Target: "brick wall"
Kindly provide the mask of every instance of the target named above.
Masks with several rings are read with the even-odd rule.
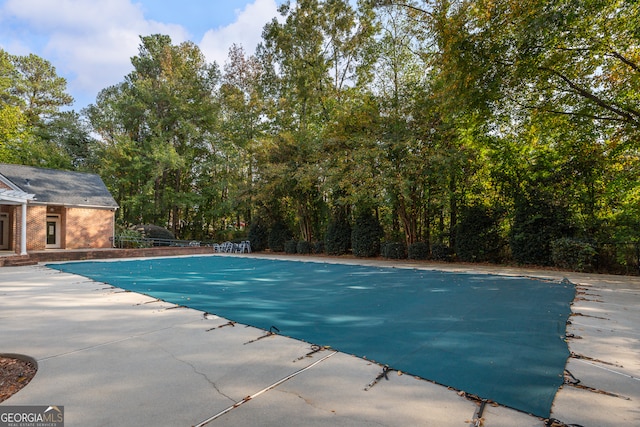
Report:
[[[112,247],[112,240],[114,229],[114,212],[106,209],[67,208],[63,227],[65,239],[65,249],[108,248]]]
[[[72,208],[64,208],[60,206],[48,206],[29,205],[27,209],[27,251],[41,251],[46,249],[46,227],[47,215],[58,215],[60,219],[60,247],[64,249],[76,249],[109,248],[113,246],[112,240],[114,231],[115,216],[113,211],[106,209]],[[10,206],[4,205],[0,207],[0,211],[9,213],[11,227],[9,231],[10,237],[10,247],[17,251],[20,245],[22,223],[20,206]]]
[[[28,206],[27,211],[27,251],[38,250],[44,250],[46,246],[46,220],[47,210],[45,206]],[[20,211],[16,216],[16,235],[18,242],[21,234],[21,223],[22,223]]]

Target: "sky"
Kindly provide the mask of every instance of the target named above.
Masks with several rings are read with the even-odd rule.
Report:
[[[242,45],[247,53],[253,53],[261,38],[263,26],[278,15],[277,8],[285,0],[34,0],[0,0],[0,47],[12,55],[27,55],[33,53],[49,61],[56,69],[57,74],[67,79],[67,91],[76,99],[71,108],[77,111],[94,102],[100,90],[123,81],[132,68],[130,59],[138,53],[141,35],[165,34],[170,36],[174,44],[189,40],[197,44],[209,62],[217,62],[221,67],[225,63],[229,48],[233,43]]]

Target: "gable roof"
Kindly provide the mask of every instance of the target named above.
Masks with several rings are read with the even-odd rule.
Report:
[[[28,166],[0,163],[0,179],[15,190],[35,195],[31,203],[38,204],[74,206],[107,208],[116,209],[118,205],[99,176],[95,174],[49,169]]]

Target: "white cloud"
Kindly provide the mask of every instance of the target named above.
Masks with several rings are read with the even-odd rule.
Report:
[[[22,20],[29,22],[36,31],[47,32],[72,29],[79,32],[83,31],[90,32],[101,22],[109,22],[116,18],[132,20],[139,19],[142,15],[139,7],[133,5],[127,0],[113,0],[101,2],[92,2],[84,0],[59,0],[54,2],[46,0],[8,0],[5,4],[5,11]]]
[[[145,18],[142,0],[6,0],[0,1],[0,46],[12,54],[22,55],[33,53],[46,59],[54,65],[58,73],[66,78],[68,83],[68,92],[76,98],[73,109],[80,109],[94,102],[99,91],[122,81],[132,68],[130,58],[137,55],[141,36],[153,34],[168,34],[175,44],[189,39],[189,30],[181,25],[162,23]],[[278,15],[276,0],[256,0],[235,12],[235,23],[207,31],[201,40],[200,47],[208,61],[224,65],[228,55],[228,49],[235,43],[243,46],[247,53],[253,53],[261,38],[264,25]],[[180,7],[178,2],[174,7]]]
[[[247,54],[253,54],[257,45],[261,42],[263,29],[266,23],[270,22],[274,17],[278,16],[276,0],[255,0],[255,2],[247,5],[244,9],[236,11],[237,19],[232,24],[207,31],[199,45],[207,60],[211,62],[216,61],[221,67],[226,62],[228,55],[229,48],[234,44],[241,45]]]
[[[58,73],[67,77],[68,89],[77,99],[77,107],[84,107],[87,103],[94,102],[95,97],[100,90],[121,81],[131,70],[130,58],[137,54],[140,41],[139,36],[159,33],[170,35],[173,42],[178,43],[187,39],[187,31],[179,25],[164,24],[145,19],[140,6],[128,0],[109,0],[96,2],[89,0],[7,0],[1,15],[23,22],[32,40],[46,39],[40,52],[32,47],[30,51],[50,61],[56,68]],[[11,54],[20,54],[26,53],[9,50]]]
[[[130,26],[123,26],[113,23],[108,28],[104,27],[98,32],[91,32],[84,35],[81,40],[77,40],[76,36],[69,32],[63,32],[52,34],[46,49],[54,56],[64,63],[64,72],[73,74],[73,79],[70,83],[72,90],[87,91],[97,94],[99,90],[122,81],[132,68],[130,59],[138,53],[138,48],[141,42],[139,36],[159,33],[170,35],[173,42],[180,42],[186,40],[186,32],[180,27],[172,27],[142,20],[135,22]]]

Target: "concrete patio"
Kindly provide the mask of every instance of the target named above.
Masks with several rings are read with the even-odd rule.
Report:
[[[16,353],[30,356],[38,361],[38,374],[24,389],[0,405],[62,405],[65,409],[65,426],[317,426],[544,426],[552,423],[514,410],[491,404],[484,406],[479,420],[480,403],[455,390],[393,371],[365,390],[383,372],[379,364],[324,348],[315,352],[310,344],[241,325],[212,314],[177,306],[139,294],[124,291],[74,275],[51,270],[41,265],[0,268],[0,353]],[[557,392],[551,415],[560,425],[603,426],[640,425],[640,279],[636,277],[590,275],[564,272],[461,265],[388,262],[397,267],[468,271],[560,279],[565,277],[577,284],[578,293],[567,330],[571,354],[565,376],[568,383]],[[385,261],[320,258],[322,262],[340,262],[382,265]]]

